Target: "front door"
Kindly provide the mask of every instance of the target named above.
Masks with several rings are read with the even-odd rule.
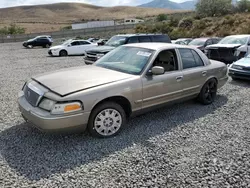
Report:
[[[182,97],[182,91],[181,84],[183,76],[182,73],[179,68],[178,58],[177,57],[176,52],[173,48],[173,50],[165,50],[159,53],[152,66],[160,66],[164,68],[165,69],[165,73],[161,75],[146,75],[146,76],[142,78],[143,90],[143,101],[142,99],[143,105],[141,107],[146,108],[165,103]]]
[[[79,41],[75,41],[71,43],[71,47],[70,45],[67,50],[69,55],[76,55],[80,54],[81,50]]]

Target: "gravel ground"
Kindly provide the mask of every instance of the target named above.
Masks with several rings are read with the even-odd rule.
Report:
[[[250,82],[236,82],[230,80],[224,88],[220,90],[217,98],[214,104],[209,106],[203,106],[194,101],[190,101],[161,109],[130,120],[126,129],[119,135],[113,138],[107,139],[92,138],[86,133],[71,135],[62,135],[44,134],[29,126],[24,122],[19,113],[16,101],[18,92],[26,79],[32,75],[62,68],[83,65],[82,57],[56,58],[47,57],[47,49],[22,49],[20,42],[10,44],[1,44],[0,49],[0,174],[0,187],[92,187],[96,188],[101,187],[221,187],[250,187],[250,139],[249,135],[250,109]]]

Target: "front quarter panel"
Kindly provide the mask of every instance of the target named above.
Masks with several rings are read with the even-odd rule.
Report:
[[[142,99],[142,86],[141,77],[139,76],[134,76],[132,78],[117,82],[109,84],[107,84],[89,89],[87,89],[83,91],[69,95],[70,96],[63,97],[63,100],[66,101],[78,100],[82,101],[84,107],[84,111],[89,112],[91,112],[94,107],[99,103],[102,101],[111,97],[123,97],[127,99],[130,103],[133,112],[141,109],[141,104],[138,104],[134,102]]]

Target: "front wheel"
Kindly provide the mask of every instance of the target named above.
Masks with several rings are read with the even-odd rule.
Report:
[[[106,138],[114,136],[118,134],[126,123],[126,115],[124,110],[119,104],[112,102],[106,102],[97,106],[91,113],[88,125],[88,129],[91,134],[92,135],[97,137]]]
[[[208,105],[214,102],[217,92],[217,81],[215,79],[211,79],[207,81],[202,88],[198,97],[199,100],[202,104],[207,105]]]
[[[59,56],[63,57],[68,55],[67,51],[65,50],[61,50],[59,54]]]

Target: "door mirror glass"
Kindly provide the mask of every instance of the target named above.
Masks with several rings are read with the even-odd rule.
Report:
[[[165,73],[165,71],[163,67],[159,66],[154,66],[151,71],[153,75],[161,75]]]

